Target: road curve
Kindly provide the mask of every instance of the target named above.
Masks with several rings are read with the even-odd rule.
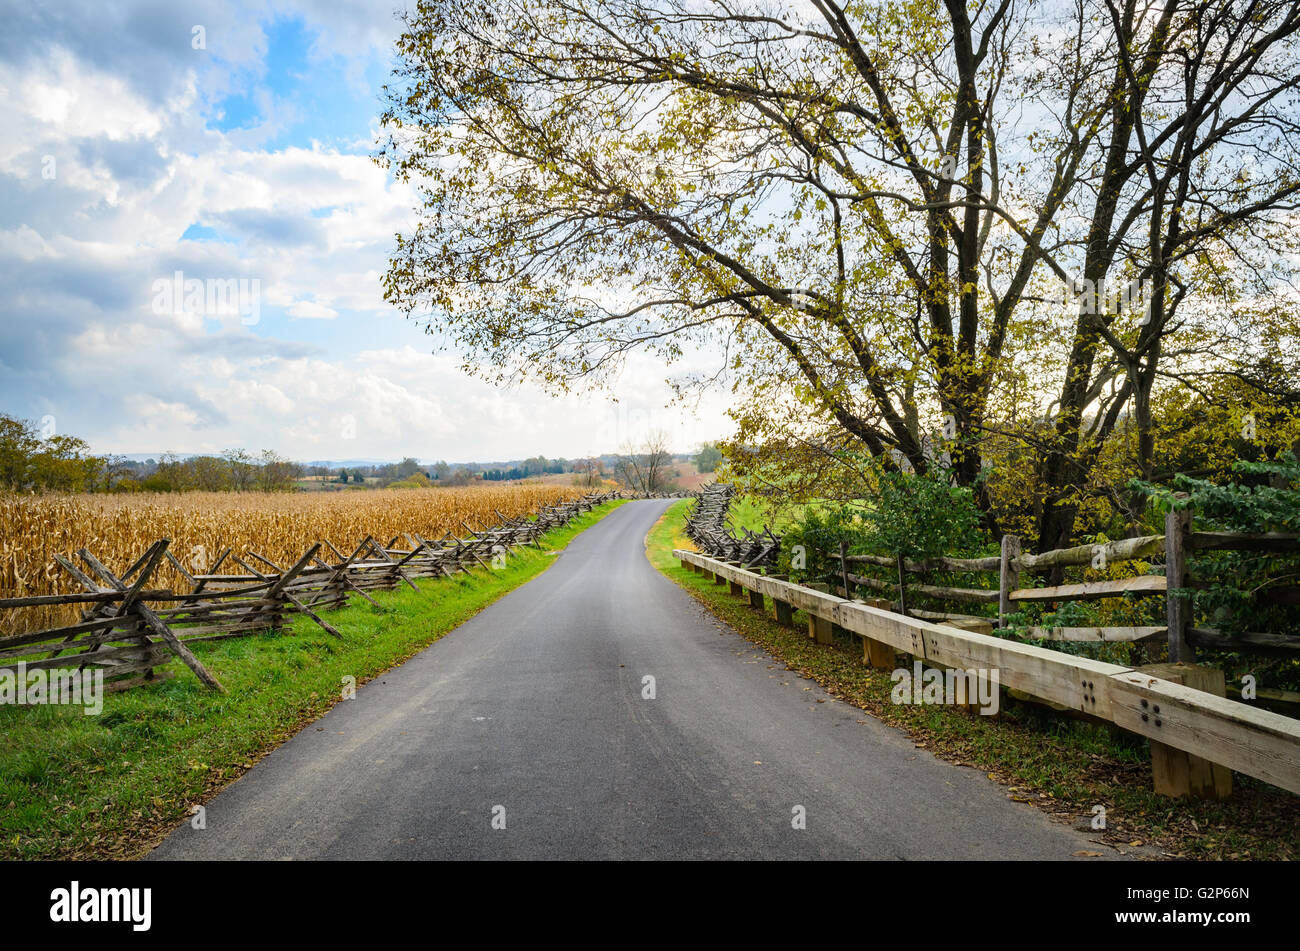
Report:
[[[669,502],[628,502],[575,539],[546,572],[496,603],[404,664],[373,681],[269,755],[207,805],[205,830],[183,824],[149,855],[150,859],[1060,859],[1096,846],[1084,834],[1051,821],[972,769],[949,765],[916,748],[902,733],[831,697],[721,624],[646,561],[643,538]],[[645,676],[654,677],[655,697],[643,700]],[[806,828],[795,828],[796,807],[802,807]]]

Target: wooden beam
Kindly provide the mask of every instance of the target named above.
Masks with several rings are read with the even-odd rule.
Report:
[[[964,631],[908,617],[742,569],[732,569],[700,553],[679,551],[673,557],[682,557],[802,609],[856,634],[872,637],[921,659],[961,669],[998,669],[1001,685],[1100,719],[1300,794],[1300,721],[1160,679],[1128,668],[1001,638]],[[1159,727],[1150,718],[1156,701],[1162,707]],[[1145,698],[1148,721],[1141,720]]]
[[[1003,628],[1007,627],[1006,617],[1013,612],[1011,602],[1011,593],[1019,586],[1019,574],[1016,568],[1017,559],[1020,557],[1021,541],[1018,535],[1004,535],[1001,540],[1001,550],[999,560],[999,606],[998,627]]]
[[[1091,600],[1121,596],[1125,594],[1146,595],[1164,594],[1167,588],[1165,576],[1143,575],[1135,578],[1094,581],[1050,587],[1021,589],[1011,592],[1010,601],[1023,601]]]
[[[1173,509],[1166,514],[1166,552],[1168,660],[1172,663],[1192,663],[1195,655],[1186,638],[1186,628],[1190,626],[1192,615],[1192,602],[1190,596],[1177,594],[1174,589],[1186,588],[1187,578],[1187,539],[1191,531],[1191,512],[1187,509]]]

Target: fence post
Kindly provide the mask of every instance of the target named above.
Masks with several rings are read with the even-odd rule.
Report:
[[[1158,794],[1171,797],[1189,796],[1194,798],[1227,799],[1232,793],[1232,770],[1154,739],[1150,739],[1154,791]],[[1224,672],[1218,668],[1172,663],[1148,665],[1138,668],[1142,673],[1221,697],[1226,695]],[[1154,704],[1142,715],[1159,727],[1161,723],[1160,704]]]
[[[847,567],[847,544],[842,538],[839,544],[839,555],[841,574],[844,590],[844,598],[849,599],[853,598]]]
[[[1191,529],[1192,515],[1190,509],[1178,509],[1167,512],[1165,524],[1168,649],[1168,659],[1170,663],[1194,663],[1194,655],[1185,638],[1191,615],[1191,599],[1185,596],[1176,596],[1173,589],[1186,587],[1187,574],[1186,548]]]
[[[898,613],[907,615],[906,589],[905,566],[905,558],[900,552],[896,557],[897,564],[898,584]]]
[[[1018,535],[1004,535],[1001,540],[999,576],[999,628],[1006,628],[1006,616],[1012,612],[1011,592],[1019,587],[1019,573],[1016,569],[1015,564],[1021,553],[1021,541]]]
[[[834,644],[832,622],[822,618],[808,611],[808,637],[820,644]],[[825,593],[829,593],[829,584],[820,583],[808,583],[805,587]]]

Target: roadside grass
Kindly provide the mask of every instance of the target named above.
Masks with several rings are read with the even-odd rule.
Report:
[[[262,757],[340,701],[344,677],[352,676],[359,686],[408,659],[504,595],[543,572],[574,537],[623,503],[615,500],[542,537],[541,548],[523,547],[510,552],[504,570],[475,569],[452,578],[420,580],[418,593],[407,586],[374,594],[378,609],[358,597],[324,617],[345,636],[341,642],[301,615],[292,619],[286,632],[191,644],[192,650],[226,687],[225,696],[207,690],[178,660],[169,665],[173,680],[105,696],[102,714],[95,716],[69,706],[0,706],[0,859],[124,859],[141,857],[183,820]]]
[[[755,532],[761,532],[765,526],[777,534],[782,534],[799,524],[807,513],[824,514],[827,510],[825,504],[816,501],[804,503],[775,503],[759,497],[744,495],[733,496],[729,511],[732,525],[735,531],[745,528]]]
[[[935,705],[896,705],[889,700],[893,683],[888,672],[863,667],[859,638],[838,638],[833,647],[808,640],[806,613],[795,611],[795,629],[786,628],[702,575],[681,567],[671,551],[695,547],[682,531],[687,500],[670,507],[646,538],[647,556],[653,565],[741,634],[798,673],[821,684],[829,693],[908,733],[916,745],[949,762],[978,768],[1007,788],[1009,798],[1036,805],[1060,820],[1089,830],[1095,806],[1105,807],[1105,841],[1118,852],[1192,859],[1294,859],[1300,856],[1300,798],[1242,775],[1234,774],[1234,794],[1227,802],[1171,800],[1153,793],[1149,748],[1145,739],[1105,725],[1066,719],[1039,705],[1014,701],[1003,692],[998,715],[989,717]],[[899,666],[911,668],[911,659],[901,655]],[[990,843],[990,858],[996,858],[996,843]]]
[[[775,506],[761,499],[742,495],[733,497],[729,512],[733,527],[737,531],[743,528],[758,532],[766,526],[778,534],[798,522],[808,505],[800,504],[786,504]]]

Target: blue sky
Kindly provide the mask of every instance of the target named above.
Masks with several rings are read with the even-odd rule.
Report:
[[[653,429],[666,429],[681,450],[727,433],[721,394],[688,411],[667,407],[666,368],[650,358],[633,358],[612,394],[555,399],[530,388],[496,390],[462,372],[462,357],[384,304],[380,285],[394,234],[410,228],[414,196],[371,161],[400,2],[346,3],[306,0],[271,5],[65,2],[51,8],[1,0],[7,30],[0,38],[0,400],[0,411],[34,420],[52,416],[57,431],[82,436],[100,453],[214,452],[233,447],[270,448],[300,459],[397,458],[497,459],[610,452]],[[178,308],[156,303],[180,273]],[[255,309],[221,293],[242,283]]]

